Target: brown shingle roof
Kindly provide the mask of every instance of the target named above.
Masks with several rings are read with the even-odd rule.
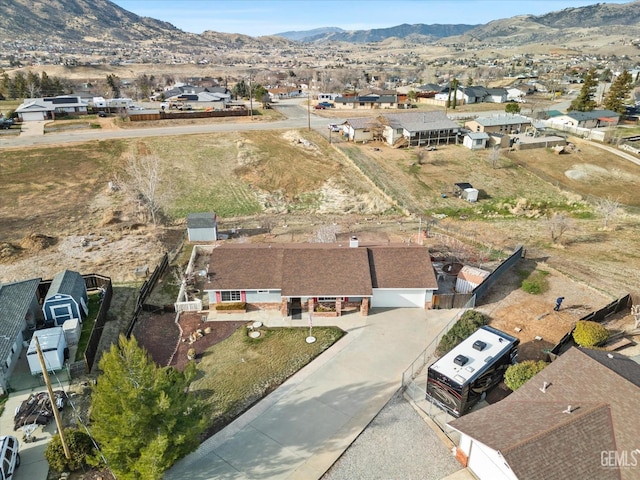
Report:
[[[491,448],[499,451],[519,478],[533,480],[554,478],[579,479],[637,478],[637,470],[627,469],[601,468],[601,451],[632,452],[639,447],[640,415],[636,412],[640,401],[640,388],[616,371],[622,364],[629,377],[628,370],[640,371],[639,365],[620,355],[593,355],[591,351],[572,348],[504,400],[450,422],[450,426],[466,434]],[[570,404],[572,408],[572,414],[562,413]],[[547,382],[547,388],[542,393],[543,382]]]
[[[406,246],[390,247],[369,247],[369,257],[370,261],[372,286],[376,288],[426,288],[437,289],[437,282],[428,251],[422,247],[410,247]]]
[[[332,244],[226,244],[214,249],[210,258],[206,290],[269,289],[281,289],[284,296],[372,296],[372,288],[420,288],[437,289],[437,284],[427,248],[417,246],[351,247]]]
[[[372,295],[372,288],[366,248],[358,248],[340,247],[331,249],[308,248],[302,249],[286,249],[284,255],[283,268],[282,295],[287,297],[296,296],[368,296]]]

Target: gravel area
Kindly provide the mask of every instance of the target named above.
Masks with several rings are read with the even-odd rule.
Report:
[[[363,432],[325,474],[321,480],[371,480],[375,479],[394,480],[439,480],[461,469],[460,465],[450,452],[402,395],[399,390]]]

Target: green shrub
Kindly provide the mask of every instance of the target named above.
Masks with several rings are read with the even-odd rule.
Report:
[[[246,303],[244,302],[235,302],[233,303],[220,303],[216,304],[215,309],[218,310],[245,310],[246,308]]]
[[[482,326],[487,324],[488,320],[486,316],[480,312],[475,310],[467,310],[445,335],[443,336],[436,349],[436,354],[440,356],[444,355],[468,337]]]
[[[591,321],[578,321],[573,332],[573,340],[579,345],[585,347],[591,347],[601,345],[608,339],[609,333],[607,329],[598,323]]]
[[[504,378],[504,382],[507,387],[513,391],[514,391],[520,387],[531,378],[541,371],[547,366],[547,362],[541,361],[528,360],[517,364],[509,366],[505,372]]]
[[[525,292],[536,295],[543,293],[548,290],[549,287],[547,278],[548,272],[541,270],[535,270],[527,278],[522,281],[521,287]]]
[[[66,458],[59,434],[54,435],[48,445],[45,451],[45,457],[51,468],[58,472],[78,470],[87,464],[86,462],[87,456],[92,454],[94,449],[93,443],[89,435],[83,431],[72,429],[65,429],[65,438],[71,454],[71,459]]]

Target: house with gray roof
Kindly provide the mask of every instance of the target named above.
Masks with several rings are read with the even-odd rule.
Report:
[[[66,320],[77,319],[80,324],[88,313],[88,298],[85,280],[80,273],[70,270],[65,270],[55,275],[45,296],[42,308],[44,315],[45,323],[55,326],[62,326]]]
[[[24,342],[30,338],[29,330],[35,330],[37,322],[42,316],[37,295],[40,278],[9,283],[0,283],[0,358],[2,362],[0,366],[0,393],[7,393],[8,380],[22,351]]]
[[[532,124],[531,119],[525,116],[517,114],[502,114],[486,117],[479,117],[464,123],[465,128],[472,132],[499,133],[524,133],[528,127]]]
[[[383,140],[391,146],[421,146],[453,143],[457,141],[460,130],[458,124],[449,119],[444,112],[434,111],[427,112],[387,113],[375,117],[346,119],[345,129],[348,140],[356,142],[378,139]]]
[[[620,118],[620,114],[609,110],[593,110],[588,112],[574,111],[570,111],[563,115],[559,115],[552,118],[552,123],[560,124],[565,126],[591,129],[596,128],[609,127],[618,125]]]
[[[348,242],[341,243],[269,244],[226,244],[214,249],[210,255],[207,282],[203,289],[208,293],[210,305],[228,302],[244,302],[256,308],[280,309],[285,316],[297,307],[313,309],[313,304],[332,304],[340,312],[340,305],[358,306],[363,314],[367,313],[369,307],[401,307],[430,308],[434,292],[438,287],[428,250],[423,247],[403,245],[360,246],[357,239],[353,238]]]
[[[408,103],[399,102],[397,94],[386,94],[368,93],[370,94],[355,96],[340,96],[335,98],[334,101],[335,108],[344,109],[388,109],[407,108]]]
[[[640,472],[640,416],[637,409],[640,404],[640,365],[628,357],[616,353],[573,347],[517,390],[501,401],[451,421],[448,425],[462,434],[455,456],[481,480],[543,480],[552,479],[575,480],[636,480]]]

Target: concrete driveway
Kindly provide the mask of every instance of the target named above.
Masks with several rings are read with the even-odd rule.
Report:
[[[165,479],[318,479],[366,427],[400,387],[402,373],[455,314],[457,310],[394,309],[386,311],[373,309],[368,317],[352,314],[340,318],[337,323],[349,333],[345,337],[241,417],[202,444],[197,451],[183,459],[165,474]],[[280,326],[282,320],[274,325],[267,319],[262,318],[268,326]]]

